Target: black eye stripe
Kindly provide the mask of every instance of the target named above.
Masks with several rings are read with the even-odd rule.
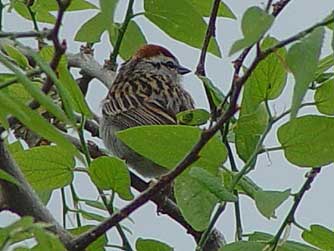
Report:
[[[165,63],[162,63],[163,65],[169,68],[176,68],[177,66],[171,61],[169,61]]]

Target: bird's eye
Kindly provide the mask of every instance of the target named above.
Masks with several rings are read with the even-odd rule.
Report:
[[[165,63],[166,66],[170,68],[176,68],[176,65],[171,61],[169,61]]]

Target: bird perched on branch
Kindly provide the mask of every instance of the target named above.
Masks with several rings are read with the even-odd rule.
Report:
[[[191,71],[180,65],[176,57],[165,48],[157,45],[150,44],[142,47],[127,61],[122,65],[106,97],[103,102],[102,111],[103,116],[101,122],[100,128],[101,136],[105,145],[113,154],[126,161],[129,166],[145,177],[157,177],[166,172],[167,170],[140,155],[136,153],[119,140],[115,135],[117,131],[137,126],[150,125],[176,124],[176,114],[185,110],[193,109],[194,105],[193,100],[190,95],[180,84],[181,76]]]

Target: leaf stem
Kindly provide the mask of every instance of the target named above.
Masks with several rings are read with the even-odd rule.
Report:
[[[72,184],[70,184],[70,189],[73,201],[74,207],[77,211],[78,208],[79,198],[76,193],[74,187],[74,185]],[[79,212],[76,213],[76,218],[78,227],[81,227],[81,221]]]
[[[63,207],[63,212],[62,210],[63,216],[62,214],[63,222],[63,226],[65,230],[66,228],[66,215],[68,211],[68,207],[66,202],[66,198],[65,189],[63,186],[61,189],[61,196]]]
[[[271,251],[275,251],[278,245],[280,238],[284,231],[287,225],[288,225],[294,222],[294,216],[297,209],[306,191],[310,189],[311,185],[315,179],[318,174],[320,173],[321,169],[321,167],[317,168],[313,168],[307,175],[307,178],[303,185],[299,191],[295,196],[295,199],[293,204],[288,214],[282,224],[277,233],[271,241],[270,240],[271,246]]]
[[[202,235],[200,240],[197,246],[196,251],[200,251],[204,250],[205,245],[208,240],[210,235],[214,228],[215,224],[219,218],[220,216],[224,211],[226,207],[226,202],[221,202],[223,203],[220,203],[216,211],[209,224],[209,225],[205,231]]]
[[[129,23],[130,21],[133,17],[133,8],[134,0],[129,0],[129,1],[126,13],[125,19],[119,30],[116,42],[112,52],[110,55],[110,64],[112,69],[115,70],[117,67],[116,61],[118,56],[121,45],[123,39]]]

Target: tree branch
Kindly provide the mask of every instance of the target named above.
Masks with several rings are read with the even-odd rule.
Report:
[[[317,175],[321,172],[321,167],[317,168],[313,168],[306,176],[307,178],[305,182],[298,193],[295,195],[295,199],[293,204],[288,214],[277,233],[274,238],[271,242],[271,251],[275,251],[277,246],[279,245],[279,241],[282,234],[286,227],[290,224],[294,222],[294,216],[297,209],[304,195],[310,188]]]
[[[0,169],[6,172],[15,178],[19,182],[20,186],[15,185],[6,181],[0,179],[0,195],[0,209],[3,210],[7,209],[21,216],[33,216],[36,221],[40,221],[49,223],[53,226],[48,229],[58,235],[63,244],[69,249],[71,245],[72,236],[65,230],[61,227],[51,214],[42,203],[39,198],[26,180],[19,167],[17,167],[15,163],[11,157],[3,141],[4,140],[0,140]]]
[[[91,230],[81,235],[73,241],[73,250],[80,250],[86,247],[100,236],[119,222],[129,216],[130,214],[143,205],[152,198],[160,191],[165,188],[179,175],[190,165],[196,161],[199,157],[199,153],[206,144],[224,124],[227,121],[234,115],[237,110],[237,102],[242,88],[245,83],[258,64],[277,49],[297,40],[313,31],[317,27],[326,25],[334,21],[331,19],[325,22],[321,22],[292,37],[285,40],[273,47],[259,53],[243,76],[234,81],[235,85],[231,97],[230,105],[223,115],[218,119],[216,124],[209,129],[203,131],[198,142],[194,146],[193,148],[176,167],[165,175],[161,176],[158,182],[152,187],[145,191],[130,203],[119,211]]]

